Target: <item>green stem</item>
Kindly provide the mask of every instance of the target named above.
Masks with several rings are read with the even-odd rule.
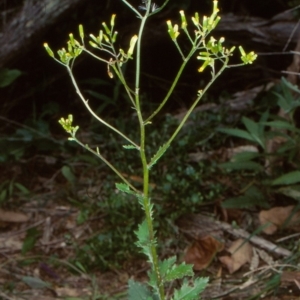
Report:
[[[130,139],[124,134],[114,127],[108,123],[106,122],[98,116],[97,115],[90,107],[87,100],[85,100],[85,99],[81,93],[73,74],[71,69],[67,64],[66,67],[71,78],[73,84],[77,93],[90,113],[94,117],[100,122],[109,128],[113,131],[117,133],[121,136],[131,144],[137,148],[135,149],[139,149],[140,147],[134,142]]]
[[[155,236],[152,219],[151,212],[151,207],[149,195],[149,172],[146,154],[145,151],[145,138],[146,140],[145,123],[141,111],[140,101],[139,97],[140,79],[141,57],[141,42],[142,36],[146,21],[149,15],[149,11],[151,6],[151,0],[149,0],[147,10],[144,16],[142,17],[139,32],[137,44],[136,67],[135,92],[135,99],[137,114],[140,126],[140,155],[143,168],[143,203],[145,214],[149,235],[153,269],[155,273],[156,277],[157,286],[160,300],[164,300],[165,296],[163,283],[160,272],[158,262],[158,257],[155,242]]]
[[[157,115],[159,112],[164,106],[173,92],[181,76],[184,69],[185,69],[186,65],[197,49],[194,46],[188,55],[184,60],[171,86],[167,94],[158,107],[145,121],[145,123],[147,123],[151,121],[155,115]]]
[[[179,132],[186,122],[192,112],[202,98],[202,97],[207,91],[210,87],[215,81],[222,73],[227,67],[229,60],[229,59],[227,56],[223,65],[220,69],[201,92],[201,93],[194,102],[193,104],[187,112],[182,120],[170,138],[165,145],[167,148],[175,138]]]

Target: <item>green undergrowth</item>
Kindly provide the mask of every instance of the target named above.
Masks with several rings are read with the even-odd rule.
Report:
[[[182,241],[175,240],[178,235],[178,228],[173,224],[179,216],[189,213],[196,213],[203,210],[210,211],[210,204],[219,202],[224,208],[250,209],[252,211],[269,208],[280,203],[285,199],[285,204],[298,203],[300,190],[299,185],[300,179],[298,173],[299,166],[298,159],[299,132],[292,118],[288,120],[282,120],[277,116],[279,95],[284,94],[285,82],[283,82],[266,93],[258,96],[249,110],[245,113],[235,116],[229,120],[227,112],[223,110],[217,113],[211,110],[195,114],[191,119],[192,123],[186,126],[182,135],[161,161],[160,165],[154,169],[150,182],[160,183],[152,187],[153,201],[156,205],[155,216],[155,227],[160,229],[160,247],[177,247]],[[78,261],[86,267],[117,268],[122,267],[124,261],[140,256],[133,245],[133,238],[132,232],[143,217],[136,203],[115,190],[113,184],[115,178],[111,176],[106,176],[100,191],[101,199],[94,202],[93,206],[80,207],[87,219],[91,218],[95,212],[105,214],[103,227],[100,232],[90,237],[84,246],[76,246],[77,255],[74,261]],[[102,129],[101,134],[92,135],[96,144],[107,142],[105,155],[109,158],[113,157],[118,167],[129,175],[131,170],[140,168],[128,151],[126,158],[116,150],[121,144]],[[254,121],[258,126],[253,125],[247,129],[258,130],[264,134],[261,138],[264,142],[271,138],[284,135],[287,139],[275,153],[268,153],[259,139],[252,131],[252,139],[244,133],[248,139],[233,135],[234,131],[230,132],[223,129],[234,129],[245,130],[245,117]],[[190,154],[195,152],[210,153],[223,148],[224,150],[245,145],[257,146],[257,152],[242,152],[225,162],[217,153],[198,161],[191,160]],[[168,134],[178,121],[170,115],[167,115],[164,127],[153,130],[151,137],[154,144],[158,136],[162,137]],[[271,125],[289,127],[288,131],[271,129]],[[130,120],[124,124],[119,125],[126,131],[125,127],[130,125]],[[271,156],[270,165],[266,168],[266,162]],[[197,128],[197,122],[201,122],[201,127]],[[92,129],[97,133],[97,128]],[[88,193],[85,197],[89,198]]]

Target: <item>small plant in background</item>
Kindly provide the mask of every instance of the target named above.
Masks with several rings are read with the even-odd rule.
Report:
[[[242,126],[246,129],[234,128],[218,128],[218,131],[234,137],[244,139],[256,145],[248,147],[249,151],[244,151],[233,156],[230,162],[222,163],[220,166],[230,172],[238,170],[240,172],[251,172],[256,175],[254,181],[252,176],[248,176],[249,180],[240,196],[228,199],[223,202],[222,206],[228,208],[241,208],[258,206],[263,207],[269,207],[267,194],[271,191],[290,197],[298,202],[300,198],[298,192],[300,188],[299,155],[299,147],[300,131],[297,127],[293,116],[295,112],[296,108],[300,106],[300,91],[298,87],[293,85],[283,77],[280,83],[268,92],[268,97],[272,98],[273,106],[282,110],[286,117],[284,117],[270,113],[271,105],[267,105],[267,109],[260,113],[258,121],[253,121],[247,117],[243,116],[241,120]],[[259,176],[264,179],[262,181],[258,180]],[[274,101],[274,96],[277,101]]]
[[[150,194],[150,173],[152,168],[164,154],[178,134],[198,103],[209,88],[225,69],[231,67],[228,60],[233,54],[235,47],[228,49],[223,46],[224,38],[216,39],[209,36],[220,21],[218,1],[213,1],[213,10],[211,16],[200,18],[197,12],[191,19],[193,28],[192,33],[187,29],[191,26],[187,21],[184,11],[180,11],[181,25],[167,21],[167,30],[181,57],[182,63],[165,97],[153,113],[148,116],[141,110],[140,88],[141,72],[141,44],[145,25],[148,18],[157,13],[167,4],[168,0],[160,7],[150,0],[143,0],[139,11],[126,0],[122,0],[135,14],[141,20],[138,34],[131,38],[127,51],[122,49],[117,50],[115,46],[118,32],[114,30],[116,16],[112,15],[109,25],[102,23],[103,28],[97,36],[90,34],[89,45],[103,54],[100,58],[85,45],[85,37],[83,25],[79,26],[80,41],[76,40],[73,34],[70,34],[66,49],[62,48],[58,53],[58,60],[48,44],[44,44],[48,54],[67,69],[77,93],[90,113],[102,124],[106,126],[125,140],[127,144],[122,147],[127,151],[136,151],[137,157],[140,161],[142,166],[142,190],[138,189],[115,165],[106,159],[99,148],[94,149],[78,140],[76,136],[79,126],[73,126],[73,116],[69,115],[66,119],[62,118],[58,121],[71,136],[69,140],[74,141],[102,160],[123,182],[116,184],[117,189],[136,198],[144,213],[145,220],[138,227],[136,233],[138,240],[136,244],[146,256],[151,267],[148,284],[152,289],[131,280],[129,282],[129,299],[166,299],[165,288],[166,283],[188,276],[193,276],[192,266],[184,264],[176,265],[176,256],[160,261],[157,254],[157,239],[154,227],[155,213]],[[107,73],[110,78],[117,77],[125,88],[129,101],[136,114],[138,126],[140,137],[138,142],[134,141],[118,129],[107,122],[92,110],[87,100],[81,92],[75,79],[72,70],[75,59],[84,52],[107,65]],[[201,63],[197,71],[202,72],[209,67],[211,71],[211,79],[202,90],[199,90],[193,103],[171,135],[164,142],[160,142],[160,147],[149,152],[148,149],[147,138],[151,129],[151,124],[172,95],[188,62],[196,54]],[[192,284],[185,280],[180,288],[175,290],[171,299],[197,299],[207,284],[208,278],[194,278]],[[128,84],[123,71],[124,64],[135,57],[136,62],[135,71],[135,83],[133,87]],[[236,66],[250,64],[257,58],[253,52],[246,54],[242,47],[239,47],[242,63]],[[190,48],[186,55],[182,48],[179,37],[182,33],[187,37]]]

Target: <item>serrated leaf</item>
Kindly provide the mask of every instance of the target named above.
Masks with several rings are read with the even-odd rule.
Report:
[[[182,278],[186,276],[193,276],[194,272],[193,271],[193,266],[189,264],[181,263],[181,264],[177,266],[178,265],[173,266],[172,268],[167,274],[165,278],[165,281],[172,281],[176,279]]]
[[[138,229],[135,233],[138,239],[138,240],[136,243],[136,244],[140,249],[141,247],[141,252],[145,254],[148,258],[148,260],[151,264],[153,261],[151,250],[151,245],[148,228],[146,220],[143,223],[138,226]]]
[[[22,276],[22,281],[32,288],[33,289],[51,288],[51,284],[40,279],[40,278],[28,276],[24,276],[23,278]]]
[[[208,278],[195,278],[193,286],[191,286],[185,281],[179,290],[175,290],[174,295],[171,300],[198,300],[200,299],[199,295],[201,294],[207,285],[208,281]]]
[[[137,237],[139,242],[142,244],[148,243],[149,241],[149,235],[148,226],[146,220],[144,220],[140,225],[139,223],[138,229],[135,233]]]
[[[160,272],[162,277],[164,278],[164,277],[168,271],[169,270],[173,267],[176,261],[176,257],[174,256],[173,256],[169,258],[159,262],[159,266]]]
[[[117,189],[121,191],[122,192],[133,195],[137,196],[137,195],[134,191],[130,190],[130,188],[127,184],[123,183],[116,183],[115,185]]]
[[[286,185],[298,183],[300,182],[300,171],[295,171],[288,173],[281,176],[276,179],[272,182],[272,185]]]
[[[122,147],[126,149],[135,149],[137,148],[133,145],[123,145]]]
[[[151,159],[150,163],[148,165],[148,169],[150,170],[154,164],[158,163],[157,162],[166,151],[168,149],[169,145],[168,144],[164,144],[166,145],[161,146],[157,152]]]
[[[132,280],[129,280],[128,283],[128,300],[154,300],[151,293],[147,287],[146,286]]]

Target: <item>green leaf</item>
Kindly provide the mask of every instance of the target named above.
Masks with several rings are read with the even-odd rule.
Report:
[[[133,145],[123,145],[122,147],[126,149],[138,149]]]
[[[128,300],[154,300],[151,293],[147,287],[146,286],[132,280],[129,280],[128,283]]]
[[[280,108],[281,108],[287,113],[289,113],[293,108],[287,100],[288,98],[285,97],[279,93],[275,92],[273,93],[278,97],[278,101],[277,101]]]
[[[199,296],[203,291],[207,285],[208,281],[208,278],[195,278],[193,286],[189,286],[188,282],[184,280],[183,284],[180,289],[176,290],[175,289],[174,295],[171,300],[200,300]]]
[[[139,223],[138,229],[135,233],[138,239],[138,241],[139,243],[145,245],[143,244],[148,244],[150,240],[148,228],[148,225],[145,219],[140,225]]]
[[[284,129],[292,131],[294,131],[298,129],[292,124],[286,121],[278,120],[275,121],[271,121],[263,123],[265,124],[265,125],[273,127],[273,128]]]
[[[141,248],[142,253],[144,253],[148,258],[149,262],[153,263],[152,262],[153,260],[151,250],[151,243],[149,234],[148,227],[146,220],[144,220],[142,224],[139,224],[138,229],[135,233],[138,239],[138,240],[136,243],[136,245],[140,248]],[[155,240],[154,243],[156,243]]]
[[[14,69],[10,69],[2,68],[4,69],[0,69],[0,88],[2,88],[8,86],[14,82],[22,73],[20,70]]]
[[[294,85],[284,77],[281,78],[282,83],[288,87],[290,89],[300,94],[300,91],[297,85]]]
[[[63,166],[61,170],[61,171],[63,175],[67,180],[70,184],[74,186],[76,181],[76,178],[74,174],[69,166]]]
[[[116,184],[116,188],[122,192],[133,195],[137,196],[137,195],[134,191],[130,190],[130,188],[127,184],[123,183],[116,183],[115,186]]]
[[[295,171],[288,173],[281,176],[276,179],[272,182],[272,185],[286,185],[298,183],[300,182],[300,171]]]
[[[159,266],[160,272],[162,277],[164,277],[167,272],[171,269],[174,265],[176,261],[176,256],[173,256],[169,258],[159,262]]]
[[[250,161],[233,161],[235,162],[230,162],[219,164],[219,167],[224,169],[233,170],[248,170],[257,171],[259,172],[263,170],[263,166],[262,166],[258,163]]]
[[[161,156],[165,153],[169,146],[168,144],[164,144],[166,145],[161,146],[157,152],[151,159],[150,163],[148,165],[148,169],[150,170],[154,164],[158,161]]]
[[[190,265],[186,265],[184,262],[177,266],[178,265],[175,265],[173,266],[169,272],[168,270],[166,277],[165,276],[165,281],[172,281],[176,279],[182,278],[186,276],[193,276],[194,274],[193,270],[193,266],[189,264]]]
[[[217,128],[217,131],[233,136],[249,140],[253,142],[255,142],[255,140],[250,133],[244,130],[233,128]]]
[[[257,187],[254,186],[250,186],[252,187],[248,188],[244,195],[227,199],[222,203],[222,207],[227,208],[249,208],[254,206],[258,206],[267,208],[268,206],[268,202],[264,195]]]
[[[29,194],[30,192],[25,186],[17,182],[15,182],[14,185],[17,189],[25,195]]]
[[[22,281],[32,288],[33,289],[51,288],[51,284],[40,279],[40,278],[28,276],[24,276],[23,278],[22,276]]]
[[[232,161],[235,162],[240,161],[238,162],[247,161],[251,161],[251,160],[256,158],[260,156],[260,154],[256,152],[246,151],[244,152],[239,153],[235,154],[232,158]]]
[[[284,187],[280,188],[277,192],[284,195],[294,199],[298,201],[300,201],[300,185],[294,185],[296,186],[292,186]]]
[[[82,262],[76,261],[75,264],[82,272],[87,274],[87,272],[83,265],[80,263]]]
[[[37,240],[40,234],[38,230],[35,228],[30,228],[32,229],[28,229],[27,232],[26,236],[23,242],[22,249],[22,253],[23,255],[27,253],[29,251],[34,247]]]
[[[261,147],[265,148],[265,146],[263,132],[262,128],[264,127],[262,124],[254,122],[254,121],[246,117],[244,117],[243,116],[242,121],[249,132],[253,138],[253,140],[257,142]]]

